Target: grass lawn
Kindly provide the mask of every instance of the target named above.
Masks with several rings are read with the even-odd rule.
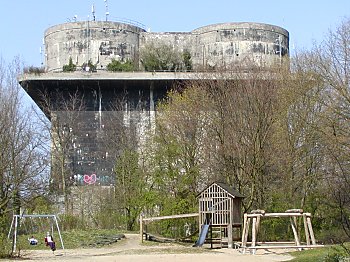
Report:
[[[64,246],[66,249],[86,247],[100,247],[116,243],[118,238],[120,238],[122,234],[121,234],[115,230],[102,230],[92,229],[87,231],[78,230],[74,230],[61,232]],[[44,239],[46,235],[46,232],[42,232],[33,235],[38,241],[38,245],[29,245],[28,239],[31,235],[19,235],[17,242],[17,248],[21,250],[32,250],[49,249],[45,244]],[[56,244],[56,249],[62,249],[61,244],[58,233],[55,231],[53,237]]]
[[[344,261],[341,259],[348,258],[350,254],[346,254],[346,252],[344,248],[343,248],[339,245],[331,245],[333,246],[328,246],[321,248],[317,248],[309,250],[291,252],[290,254],[296,258],[290,261],[297,262],[313,262],[318,261],[331,262]],[[348,249],[350,246],[350,242],[345,245]]]

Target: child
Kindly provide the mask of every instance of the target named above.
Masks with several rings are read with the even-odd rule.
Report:
[[[47,234],[45,238],[45,240],[46,246],[50,246],[51,250],[54,251],[56,250],[55,245],[55,243],[52,236],[51,236],[49,232],[47,232]]]
[[[31,246],[32,245],[37,245],[38,244],[38,240],[36,239],[32,236],[30,236],[32,237],[28,239],[28,240]]]

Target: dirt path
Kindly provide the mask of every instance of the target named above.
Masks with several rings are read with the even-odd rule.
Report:
[[[263,252],[256,255],[242,254],[233,249],[217,249],[213,250],[206,248],[195,248],[188,246],[184,246],[176,244],[154,244],[152,243],[140,244],[139,235],[135,234],[126,234],[126,238],[111,246],[102,248],[94,248],[68,249],[64,251],[60,250],[53,253],[47,250],[25,252],[26,261],[47,261],[80,262],[106,262],[112,261],[125,262],[129,261],[136,262],[159,262],[163,261],[170,262],[183,262],[187,261],[196,262],[213,262],[218,261],[222,262],[243,261],[249,262],[278,261],[287,261],[293,258],[285,253],[271,253]]]

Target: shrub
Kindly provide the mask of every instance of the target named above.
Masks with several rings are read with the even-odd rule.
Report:
[[[112,62],[107,65],[107,70],[110,71],[116,72],[121,71],[126,72],[135,71],[135,67],[132,61],[127,61],[123,63],[115,59],[112,59]]]
[[[58,218],[60,218],[60,222],[62,229],[63,230],[68,231],[66,230],[81,229],[79,230],[87,228],[85,222],[80,219],[79,217],[72,215],[64,214],[66,215],[62,215]]]
[[[192,69],[191,54],[187,51],[181,52],[175,49],[171,46],[163,43],[164,44],[150,44],[144,47],[141,51],[141,62],[143,66],[146,71],[165,71],[188,70]]]
[[[74,72],[76,70],[76,66],[73,62],[71,57],[70,56],[68,65],[64,65],[63,68],[63,72]]]
[[[91,60],[89,60],[88,63],[84,63],[82,66],[82,68],[84,71],[95,72],[96,72],[96,65],[93,64]]]
[[[45,73],[45,69],[42,67],[28,66],[30,67],[25,67],[23,71],[24,71],[24,73],[39,75],[42,73]]]
[[[11,244],[9,240],[8,240],[6,235],[4,234],[0,234],[0,258],[6,258],[10,257],[12,251],[11,248]]]
[[[191,55],[189,51],[187,50],[185,50],[182,55],[183,59],[184,66],[185,68],[183,69],[188,70],[192,70],[192,64]]]

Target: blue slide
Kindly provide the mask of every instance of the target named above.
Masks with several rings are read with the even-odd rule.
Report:
[[[202,225],[202,226],[199,238],[194,245],[194,247],[199,247],[203,245],[205,241],[209,228],[209,224],[206,224]]]

